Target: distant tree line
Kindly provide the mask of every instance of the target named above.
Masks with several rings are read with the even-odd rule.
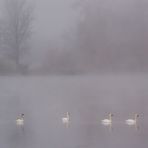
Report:
[[[111,4],[109,0],[105,1],[99,0],[86,1],[78,0],[74,3],[73,7],[77,12],[79,9],[79,19],[77,23],[76,29],[68,32],[65,38],[67,43],[66,45],[60,54],[55,50],[50,51],[46,56],[51,58],[46,58],[42,68],[47,70],[50,73],[63,73],[74,74],[94,72],[148,72],[148,40],[148,18],[146,14],[148,13],[148,5],[144,0],[140,1],[130,0],[130,4],[122,1],[122,3],[114,2]]]
[[[77,74],[93,72],[146,72],[148,71],[148,40],[147,42],[148,34],[148,19],[147,15],[148,11],[148,6],[146,1],[142,0],[130,0],[130,4],[124,1],[121,3],[117,1],[110,3],[110,0],[102,1],[104,0],[85,0],[87,1],[79,0],[73,4],[74,11],[79,11],[79,18],[74,29],[66,32],[63,36],[64,40],[64,44],[61,48],[50,44],[46,54],[41,64],[36,68],[31,68],[27,60],[29,47],[29,40],[32,34],[32,19],[33,17],[32,8],[26,0],[5,0],[5,15],[0,20],[0,71],[11,71],[23,73],[28,73],[26,72],[34,73],[57,74]]]
[[[80,55],[80,61],[84,61],[84,68],[86,65],[86,69],[89,69],[101,71],[148,71],[148,40],[147,42],[148,36],[148,18],[146,14],[148,13],[147,9],[148,7],[147,2],[143,1],[138,1],[132,0],[130,1],[131,5],[125,2],[119,3],[113,2],[111,5],[110,1],[95,0],[91,1],[85,1],[79,0],[77,7],[81,8],[80,19],[77,29],[77,44],[79,45],[78,52]]]

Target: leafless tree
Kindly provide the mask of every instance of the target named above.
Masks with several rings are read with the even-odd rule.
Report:
[[[32,28],[33,12],[33,7],[26,1],[28,0],[5,0],[5,13],[4,17],[5,27],[3,32],[4,40],[3,42],[4,46],[4,50],[6,50],[7,54],[15,63],[18,71],[23,70],[25,65],[24,64],[22,61],[23,58],[27,51],[29,46],[28,42],[31,36],[32,32]]]

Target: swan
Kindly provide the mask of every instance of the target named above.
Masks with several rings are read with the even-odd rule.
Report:
[[[24,114],[21,114],[20,117],[17,117],[16,122],[17,125],[24,125]]]
[[[109,118],[107,119],[103,119],[102,122],[103,125],[111,125],[112,123],[112,118],[113,114],[111,113],[109,113]]]
[[[140,116],[137,114],[135,114],[134,119],[128,119],[124,122],[126,122],[126,124],[131,125],[136,125],[137,123],[137,118]]]
[[[62,120],[63,123],[69,123],[70,119],[70,116],[68,111],[66,114],[66,117],[63,117]]]

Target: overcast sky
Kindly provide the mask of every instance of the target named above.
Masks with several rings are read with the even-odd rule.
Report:
[[[148,6],[148,2],[145,0],[109,0],[82,0],[83,6],[84,10],[81,16],[79,12],[80,9],[73,8],[73,4],[77,1],[81,0],[27,0],[32,3],[33,3],[34,9],[33,33],[31,41],[31,48],[34,54],[30,54],[31,56],[31,60],[40,61],[46,57],[45,54],[49,54],[45,51],[52,50],[52,48],[60,50],[66,49],[63,45],[65,40],[66,46],[68,43],[67,50],[75,49],[75,47],[78,47],[80,42],[83,42],[83,38],[85,40],[85,36],[89,35],[88,30],[92,32],[92,36],[89,36],[90,40],[86,41],[86,43],[89,43],[89,51],[93,49],[93,47],[96,51],[100,51],[97,49],[108,49],[112,51],[112,55],[117,55],[113,52],[124,51],[124,47],[126,50],[131,49],[138,49],[139,47],[144,50],[144,45],[147,46],[147,36],[148,12],[147,10]],[[80,38],[74,34],[78,35],[75,29],[81,25],[77,25],[80,20],[83,14],[84,23],[88,25],[82,34],[82,38]],[[76,37],[77,41],[73,40],[65,39],[64,36],[66,33],[72,37]],[[98,33],[97,34],[97,30],[101,32],[104,27],[104,34]],[[84,50],[87,45],[84,41]],[[56,52],[56,54],[61,54],[61,52]],[[93,56],[93,50],[88,54],[92,53]],[[1,2],[6,0],[0,0]],[[106,25],[100,25],[104,23]],[[79,55],[79,52],[75,53]],[[99,53],[96,57],[98,58]],[[86,20],[85,19],[87,15]],[[97,42],[100,41],[100,43]]]
[[[34,3],[35,7],[34,14],[35,12],[34,18],[35,16],[34,23],[34,34],[33,38],[36,43],[34,46],[35,46],[38,48],[45,48],[49,46],[49,45],[51,41],[54,45],[54,42],[60,42],[60,39],[64,32],[70,29],[72,29],[75,24],[76,15],[75,11],[71,8],[71,5],[74,0],[32,0]]]

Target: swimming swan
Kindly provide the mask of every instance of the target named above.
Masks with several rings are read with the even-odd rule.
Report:
[[[137,123],[137,118],[140,116],[137,114],[136,113],[134,119],[129,119],[125,121],[127,123],[125,124],[132,125],[136,125]]]
[[[63,117],[62,120],[63,123],[69,123],[70,119],[70,116],[68,111],[66,114],[66,117]]]
[[[16,122],[17,125],[24,125],[24,114],[21,114],[20,117],[17,117]]]
[[[111,125],[112,124],[112,120],[113,114],[111,113],[109,113],[109,118],[107,119],[102,120],[102,124],[105,125]]]

